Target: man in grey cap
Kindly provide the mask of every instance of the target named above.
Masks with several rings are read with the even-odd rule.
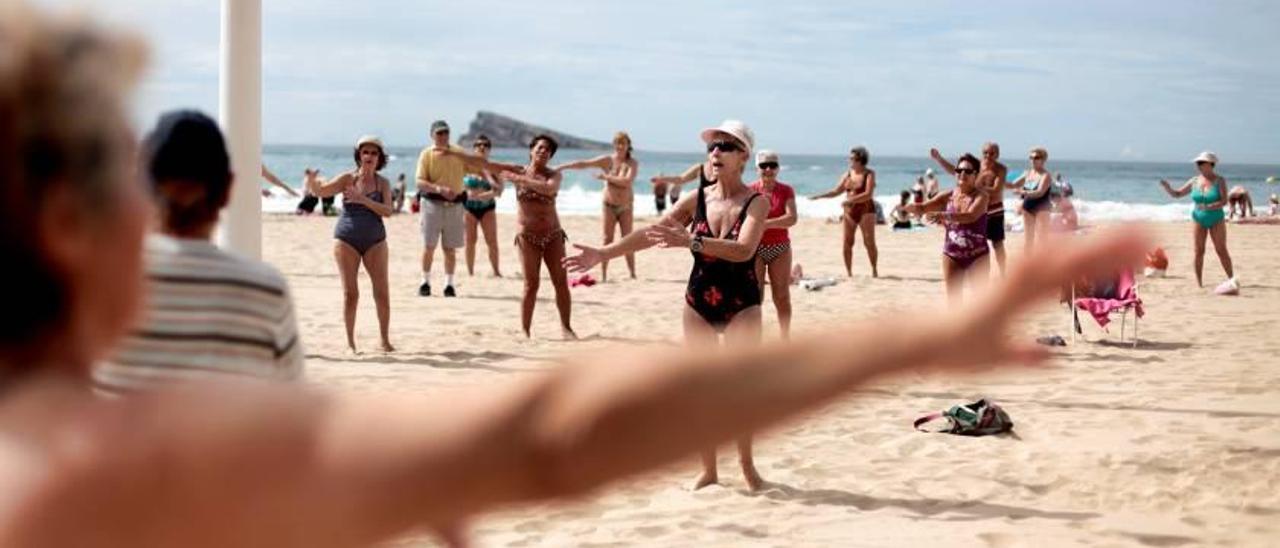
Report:
[[[422,195],[421,224],[424,241],[424,252],[422,260],[423,279],[418,291],[420,296],[431,296],[430,276],[436,246],[442,244],[446,276],[444,296],[449,297],[457,296],[453,281],[456,263],[456,250],[464,246],[464,221],[462,204],[466,197],[462,182],[467,168],[459,156],[443,154],[445,150],[452,149],[457,152],[463,152],[460,148],[449,143],[450,129],[446,121],[438,120],[431,124],[432,145],[423,149],[419,157],[416,178],[418,189]]]

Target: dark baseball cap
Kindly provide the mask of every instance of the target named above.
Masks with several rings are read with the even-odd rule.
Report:
[[[435,120],[431,125],[430,133],[433,135],[440,132],[446,132],[450,131],[449,125],[443,120]]]
[[[224,137],[216,122],[203,113],[193,110],[177,110],[162,114],[155,127],[144,139],[142,146],[147,164],[146,168],[152,184],[178,180],[211,184],[224,185],[228,183],[231,170],[229,155]]]

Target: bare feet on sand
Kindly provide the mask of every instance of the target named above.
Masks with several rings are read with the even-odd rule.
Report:
[[[381,344],[381,348],[383,352],[388,352],[388,353],[396,351],[395,347],[387,340],[383,340]]]
[[[760,490],[764,487],[765,482],[753,465],[744,466],[743,470],[744,478],[750,491],[755,492]]]
[[[703,471],[693,486],[693,490],[699,490],[710,485],[718,484],[718,477],[716,472],[709,472]]]

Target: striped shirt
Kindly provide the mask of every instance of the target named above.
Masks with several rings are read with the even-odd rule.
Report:
[[[284,278],[269,265],[228,254],[207,241],[151,235],[146,242],[148,300],[141,322],[119,347],[114,357],[94,369],[94,384],[102,392],[119,394],[153,387],[170,382],[248,376],[279,380],[296,380],[302,376],[302,355],[292,301]]]

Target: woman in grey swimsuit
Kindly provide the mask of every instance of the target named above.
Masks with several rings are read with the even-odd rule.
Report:
[[[382,350],[388,353],[395,350],[389,341],[388,250],[382,218],[392,216],[393,210],[390,182],[377,173],[387,164],[387,156],[380,139],[368,135],[357,142],[353,158],[358,169],[340,175],[329,182],[321,180],[316,171],[309,171],[306,183],[308,191],[321,198],[343,193],[343,208],[335,228],[335,256],[344,289],[344,320],[349,348],[356,353],[354,326],[359,296],[357,274],[362,261],[370,275],[379,324]]]

